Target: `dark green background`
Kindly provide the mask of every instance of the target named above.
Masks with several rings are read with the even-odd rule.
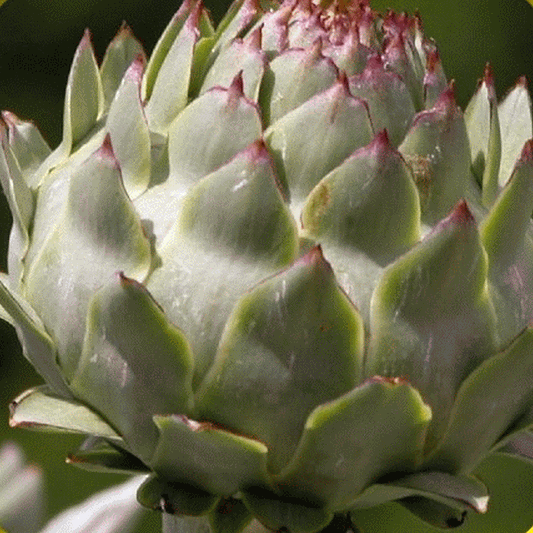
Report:
[[[61,136],[62,101],[69,68],[76,46],[86,26],[91,28],[98,58],[102,57],[106,46],[125,19],[149,51],[179,5],[179,0],[144,1],[140,0],[9,0],[0,10],[0,109],[9,109],[21,117],[34,120],[50,144],[56,146]],[[456,79],[458,100],[464,108],[488,60],[494,67],[498,94],[502,95],[522,73],[533,81],[533,9],[523,0],[373,0],[372,7],[381,10],[420,11],[427,34],[437,41],[448,77]],[[21,443],[31,460],[43,465],[46,470],[50,514],[78,501],[103,485],[118,481],[120,477],[84,473],[63,463],[63,456],[76,445],[75,439],[8,429],[8,401],[29,386],[39,383],[39,378],[24,360],[11,327],[1,322],[0,327],[0,442],[8,437]],[[478,474],[491,485],[494,497],[491,510],[486,517],[474,517],[464,532],[500,533],[504,531],[524,533],[533,523],[533,468],[518,468],[512,460],[500,458],[483,465]],[[4,270],[10,220],[4,196],[0,195],[0,267]],[[388,531],[398,531],[398,517],[406,518],[395,506],[389,506],[378,515],[374,512],[367,513],[369,525],[379,520],[390,525]],[[226,1],[204,0],[215,20],[219,20],[227,5]],[[406,531],[431,531],[413,521],[404,526]],[[142,531],[156,530],[157,516],[141,526]]]

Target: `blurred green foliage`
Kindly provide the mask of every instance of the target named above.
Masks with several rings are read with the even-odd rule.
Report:
[[[21,117],[34,120],[50,144],[58,145],[61,134],[62,103],[70,64],[76,47],[86,26],[91,29],[97,56],[102,59],[107,44],[125,19],[149,52],[179,5],[180,0],[30,0],[11,0],[3,5],[0,1],[0,109],[9,109]],[[420,11],[427,35],[437,41],[448,77],[456,80],[458,101],[464,108],[487,61],[494,66],[499,97],[523,74],[533,81],[533,8],[523,0],[448,0],[442,3],[431,0],[372,0],[372,7],[381,11],[391,8],[397,11]],[[12,327],[0,322],[0,441],[9,438],[20,442],[31,461],[41,464],[46,472],[49,513],[54,514],[64,507],[76,503],[96,490],[123,479],[119,476],[86,473],[63,463],[64,456],[75,447],[79,439],[8,429],[8,402],[25,389],[42,381],[23,358]],[[478,474],[493,488],[493,503],[486,517],[473,517],[463,532],[499,533],[505,531],[524,533],[533,522],[533,468],[522,467],[511,459],[499,458],[483,464]],[[396,504],[379,511],[370,511],[366,514],[368,531],[379,524],[396,532],[399,515],[406,520],[405,512]],[[0,268],[6,270],[6,250],[11,222],[4,196],[0,194]],[[230,0],[204,0],[217,22]],[[140,526],[139,532],[158,531],[158,516],[153,516]],[[420,526],[415,519],[408,519],[406,530],[417,532],[430,532],[429,528]]]

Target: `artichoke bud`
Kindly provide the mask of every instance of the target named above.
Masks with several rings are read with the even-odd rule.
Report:
[[[533,456],[533,335],[533,125],[527,85],[524,78],[498,103],[489,66],[464,113],[458,106],[435,44],[425,36],[419,15],[375,13],[367,0],[236,0],[216,28],[201,1],[185,0],[163,33],[149,59],[127,25],[121,28],[98,66],[87,30],[76,52],[67,83],[61,144],[51,151],[34,125],[4,111],[0,123],[0,181],[13,217],[8,254],[8,273],[0,273],[0,316],[15,327],[25,355],[47,382],[12,402],[10,425],[87,435],[85,443],[68,457],[70,463],[94,471],[150,473],[137,492],[143,506],[163,512],[166,531],[205,528],[215,533],[356,531],[368,509],[396,501],[423,521],[441,528],[459,527],[471,512],[486,513],[489,493],[474,471],[481,461],[498,451],[529,462]]]

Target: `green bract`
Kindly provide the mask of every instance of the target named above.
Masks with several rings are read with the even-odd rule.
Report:
[[[419,19],[391,13],[381,18],[366,2],[287,0],[282,3],[236,0],[216,30],[201,3],[186,0],[163,34],[146,66],[141,46],[124,26],[97,67],[88,33],[83,37],[75,56],[66,91],[63,141],[51,152],[34,126],[5,111],[1,125],[0,177],[13,215],[7,274],[0,274],[0,315],[15,326],[27,357],[48,383],[21,396],[12,405],[11,425],[79,432],[94,436],[69,461],[92,470],[152,471],[137,496],[144,505],[170,513],[202,517],[216,533],[238,533],[250,524],[293,533],[312,533],[332,524],[342,530],[356,525],[358,510],[396,500],[429,523],[445,528],[461,525],[468,510],[486,511],[487,489],[470,473],[490,453],[498,451],[531,460],[533,453],[533,230],[533,137],[530,101],[524,79],[498,104],[489,67],[464,114],[455,103],[453,85],[447,85],[435,44],[425,38]]]

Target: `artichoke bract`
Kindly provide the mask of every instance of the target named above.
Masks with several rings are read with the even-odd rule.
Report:
[[[152,473],[137,494],[143,505],[208,525],[214,532],[236,533],[247,528],[313,533],[327,527],[356,530],[359,510],[396,500],[428,523],[447,529],[460,525],[469,511],[486,512],[489,494],[472,472],[490,453],[506,453],[527,461],[533,458],[533,227],[533,137],[530,99],[524,78],[498,103],[489,66],[464,114],[455,101],[453,84],[445,77],[436,45],[425,36],[419,16],[374,13],[367,1],[333,0],[235,1],[216,30],[201,2],[185,0],[147,61],[141,45],[124,25],[97,66],[88,32],[77,48],[66,91],[62,143],[52,152],[34,125],[4,111],[1,124],[0,177],[13,217],[6,274],[0,274],[0,315],[16,328],[24,353],[48,383],[23,394],[11,405],[11,425],[83,433],[90,437],[68,460],[87,469]]]

